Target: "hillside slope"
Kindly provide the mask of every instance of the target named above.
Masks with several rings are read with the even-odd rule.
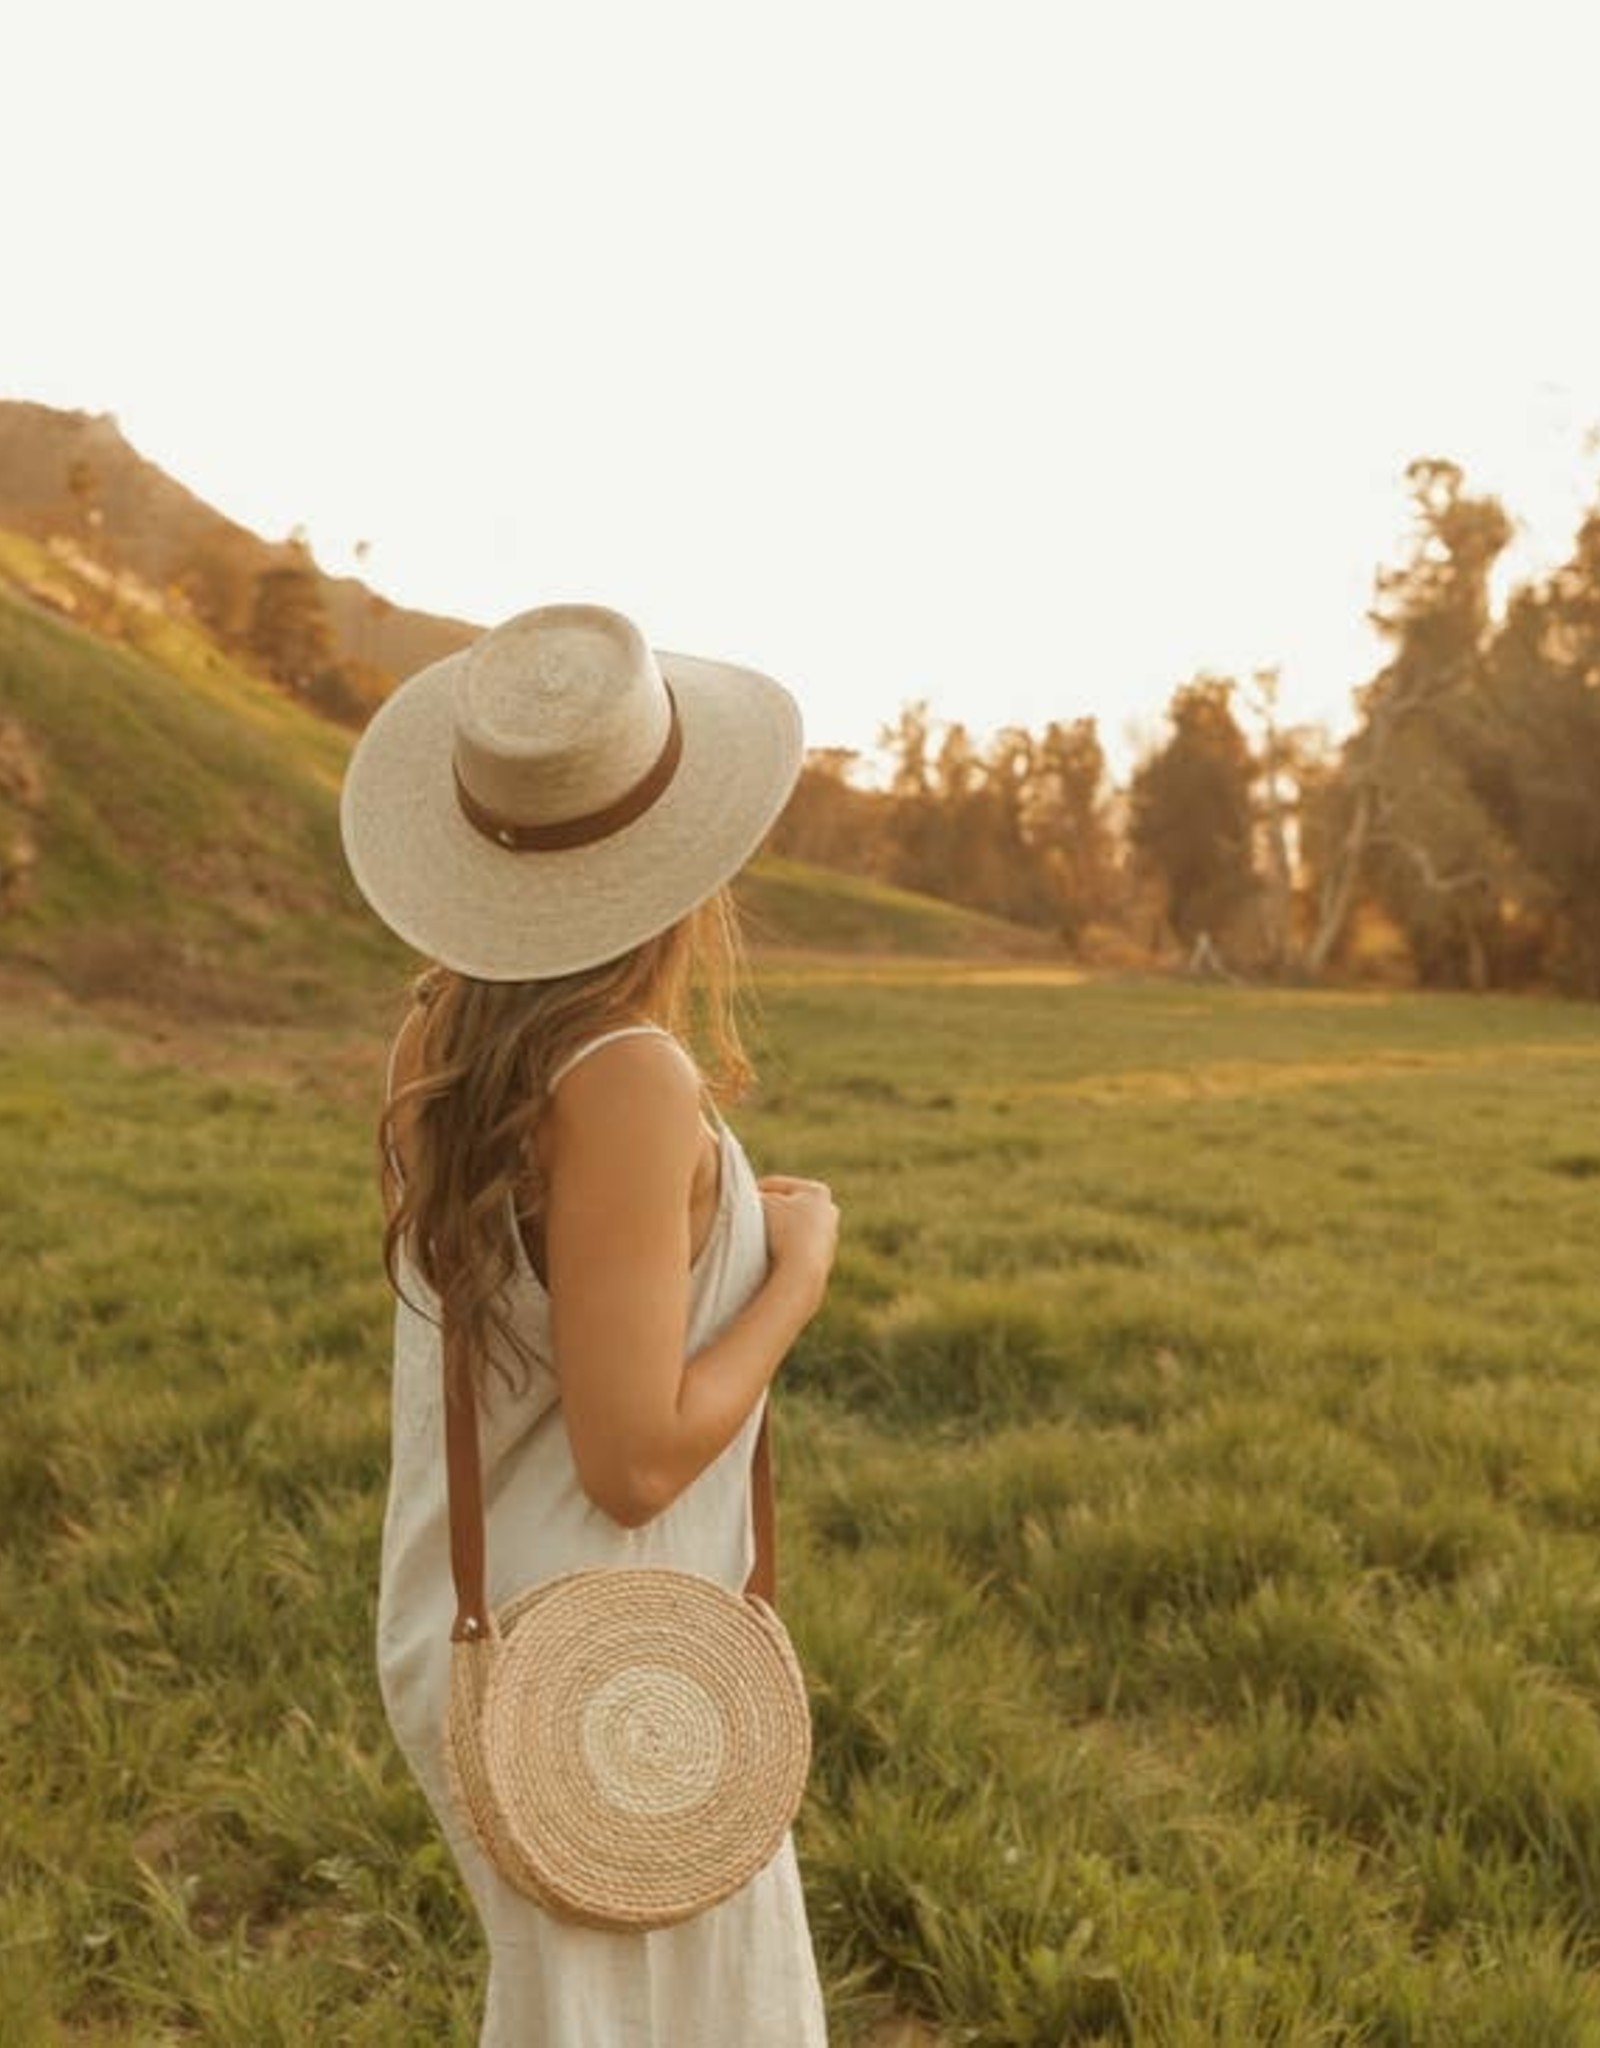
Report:
[[[1061,957],[1061,948],[1047,935],[924,894],[769,853],[755,862],[742,878],[738,890],[746,933],[753,950],[914,956],[952,959]]]
[[[83,518],[68,484],[74,463],[85,464],[92,483],[98,531],[111,557],[159,589],[175,582],[194,558],[220,547],[234,554],[247,581],[284,559],[286,551],[224,516],[130,446],[113,416],[67,411],[22,401],[0,400],[0,525],[36,537],[77,532]],[[340,653],[370,659],[397,676],[404,676],[466,643],[478,629],[462,621],[389,604],[357,579],[321,575],[322,592]]]
[[[0,592],[0,959],[45,972],[77,996],[128,995],[188,1012],[288,1018],[310,1007],[325,1013],[404,973],[403,956],[366,914],[346,876],[336,834],[336,791],[348,742],[337,730],[226,661],[207,642],[167,623],[147,652],[109,644]]]
[[[351,1013],[401,985],[412,959],[366,912],[346,874],[337,834],[337,791],[351,738],[227,659],[198,629],[158,613],[128,621],[138,645],[106,642],[0,586],[0,964],[40,972],[77,997],[124,996],[185,1013],[271,1019]],[[769,856],[756,862],[739,887],[754,949],[941,956],[1039,952],[1038,937],[927,898]]]

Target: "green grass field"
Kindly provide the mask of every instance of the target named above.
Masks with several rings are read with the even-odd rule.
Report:
[[[784,1605],[813,1691],[817,1764],[797,1835],[839,2042],[890,2010],[923,2015],[948,2043],[1403,2044],[1529,2048],[1600,2042],[1600,1029],[1593,1010],[1534,1002],[1261,994],[899,962],[853,975],[788,966],[768,978],[762,1093],[738,1118],[757,1167],[825,1173],[844,1204],[844,1249],[830,1305],[784,1370],[777,1410]],[[379,1027],[134,1027],[37,1004],[11,1010],[0,1052],[3,1618],[0,2043],[462,2043],[472,2040],[479,1960],[450,1867],[386,1738],[371,1670],[373,1588],[385,1461],[387,1324],[370,1169]]]

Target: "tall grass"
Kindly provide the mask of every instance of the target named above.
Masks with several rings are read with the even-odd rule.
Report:
[[[785,1367],[777,1411],[785,1606],[813,1691],[817,1766],[797,1835],[838,2039],[889,2011],[921,2013],[950,2043],[1453,2044],[1532,2048],[1600,2041],[1600,1272],[1600,1137],[1592,1121],[1600,1046],[1592,1012],[1535,1003],[1308,998],[938,972],[839,981],[791,972],[769,992],[764,1094],[740,1120],[757,1166],[826,1173],[845,1207],[844,1249],[830,1305]],[[118,1038],[83,1020],[12,1015],[0,1052],[0,1165],[6,1177],[0,1591],[7,1628],[1,1755],[0,2043],[471,2041],[481,1960],[450,1866],[383,1732],[369,1655],[386,1418],[386,1323],[369,1168],[377,1045],[308,1028]]]

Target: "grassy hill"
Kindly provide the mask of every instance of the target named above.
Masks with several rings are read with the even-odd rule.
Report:
[[[740,900],[750,941],[759,949],[801,948],[809,952],[865,953],[947,958],[1058,956],[1060,949],[1045,935],[925,895],[770,854],[753,866],[740,885]]]
[[[350,736],[228,660],[197,628],[159,611],[127,615],[127,642],[109,642],[55,617],[0,584],[0,961],[38,969],[78,997],[127,996],[190,1013],[274,1020],[359,1013],[404,978],[410,957],[380,931],[348,881],[337,839],[337,793]],[[745,888],[756,946],[921,955],[1038,951],[1036,937],[934,901],[785,861],[759,862]],[[48,593],[59,566],[27,539],[0,534],[0,568]]]
[[[0,852],[9,870],[0,959],[44,970],[75,996],[132,995],[183,1011],[278,1017],[309,1005],[326,1014],[400,971],[401,956],[366,914],[345,874],[336,832],[336,791],[348,741],[336,729],[230,663],[196,632],[158,617],[137,628],[144,645],[111,645],[0,592],[0,723],[10,769],[0,766]]]

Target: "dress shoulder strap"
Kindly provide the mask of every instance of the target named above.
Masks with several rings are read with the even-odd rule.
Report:
[[[580,1063],[609,1043],[632,1036],[659,1036],[677,1046],[677,1038],[663,1027],[655,1024],[639,1024],[620,1027],[605,1032],[582,1044],[559,1064],[549,1078],[547,1086],[551,1092]]]

